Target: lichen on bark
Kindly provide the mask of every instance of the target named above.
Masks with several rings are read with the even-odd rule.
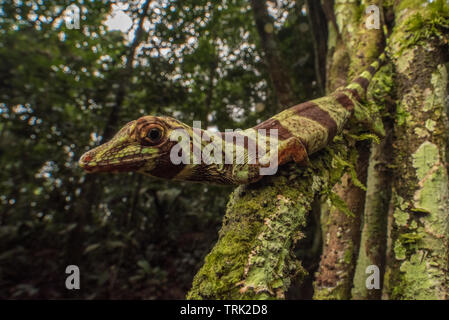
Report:
[[[448,246],[449,218],[448,173],[446,165],[448,142],[447,128],[448,124],[446,99],[448,79],[447,70],[444,64],[448,59],[445,55],[447,40],[443,41],[437,24],[449,18],[449,5],[445,4],[437,19],[435,11],[442,3],[429,4],[425,1],[404,1],[394,9],[397,23],[391,38],[390,46],[393,59],[396,66],[396,81],[398,88],[398,96],[394,146],[393,208],[390,229],[392,244],[384,284],[384,298],[399,299],[446,299],[449,293],[447,273],[449,257]],[[415,29],[417,22],[423,29]]]

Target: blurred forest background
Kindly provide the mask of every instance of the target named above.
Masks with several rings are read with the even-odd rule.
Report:
[[[85,175],[76,163],[84,152],[108,139],[124,124],[143,115],[169,115],[191,124],[193,120],[201,120],[204,128],[217,129],[250,127],[276,113],[289,100],[277,95],[265,61],[267,39],[261,40],[251,2],[244,0],[168,0],[116,2],[112,1],[5,1],[0,4],[0,299],[17,298],[159,299],[184,298],[205,256],[215,243],[231,188],[157,180],[134,174]],[[309,16],[302,0],[294,1],[267,1],[264,32],[267,37],[276,36],[278,56],[287,69],[295,102],[304,101],[321,95],[323,91],[316,68]],[[81,269],[81,290],[67,290],[65,268],[73,263]],[[70,3],[80,7],[80,29],[69,29],[64,17]]]

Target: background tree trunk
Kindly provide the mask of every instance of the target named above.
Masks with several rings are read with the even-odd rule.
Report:
[[[365,190],[352,179],[350,173],[345,173],[341,181],[334,188],[335,193],[344,201],[355,216],[349,216],[344,212],[331,206],[328,214],[328,219],[322,222],[327,224],[322,257],[315,285],[315,299],[349,299],[360,242],[360,228],[365,202]],[[337,45],[338,50],[334,51],[335,61],[331,60],[332,66],[330,70],[338,70],[339,77],[329,77],[329,92],[334,90],[344,74],[341,70],[350,69],[350,74],[357,74],[380,54],[384,46],[384,38],[382,29],[366,29],[364,16],[357,16],[361,6],[352,2],[343,2],[337,1],[335,5],[335,12],[338,30]],[[359,182],[366,186],[368,164],[370,154],[368,141],[362,141],[355,144],[355,150],[358,156],[355,165],[355,172]],[[382,1],[372,3],[380,7]],[[350,59],[338,59],[346,56]],[[353,30],[359,30],[355,34]]]
[[[283,107],[292,106],[296,101],[292,90],[290,77],[288,74],[286,66],[283,64],[281,54],[279,50],[274,32],[275,32],[273,21],[268,14],[266,2],[258,0],[251,0],[251,4],[257,29],[264,55],[265,62],[268,68],[270,76],[278,98]]]

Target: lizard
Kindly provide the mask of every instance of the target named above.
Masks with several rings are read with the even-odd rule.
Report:
[[[209,183],[238,185],[256,182],[262,178],[261,169],[266,168],[274,157],[278,166],[293,161],[302,165],[307,164],[310,155],[322,149],[332,141],[335,136],[341,133],[345,125],[352,116],[367,114],[367,110],[360,110],[365,99],[369,83],[386,58],[384,52],[377,59],[347,85],[336,90],[328,95],[293,106],[246,130],[233,132],[230,140],[226,136],[226,132],[213,133],[199,128],[194,128],[172,117],[154,116],[143,116],[128,123],[118,131],[111,140],[83,154],[79,161],[79,166],[89,173],[98,172],[137,172],[159,178]],[[195,141],[204,147],[204,141],[211,141],[212,147],[222,146],[218,159],[223,160],[226,156],[222,150],[233,150],[235,154],[231,161],[218,161],[211,163],[210,158],[201,159],[198,155],[205,155],[194,151]],[[187,135],[187,150],[177,147],[179,140],[171,139],[172,134],[180,130]],[[261,132],[275,129],[277,134],[268,136],[264,142],[270,142],[270,147],[261,146],[259,141],[255,142],[257,135]],[[173,148],[178,148],[176,153],[187,151],[187,156],[180,161],[173,161]],[[262,157],[257,157],[258,153],[249,152],[250,145],[259,149],[266,149]]]

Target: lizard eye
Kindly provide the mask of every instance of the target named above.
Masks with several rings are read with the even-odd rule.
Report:
[[[151,140],[152,142],[156,142],[159,141],[162,135],[160,130],[157,128],[153,128],[149,130],[147,134],[147,138]]]
[[[144,139],[147,144],[154,145],[158,144],[162,139],[163,135],[163,129],[157,126],[151,128],[147,131]]]

